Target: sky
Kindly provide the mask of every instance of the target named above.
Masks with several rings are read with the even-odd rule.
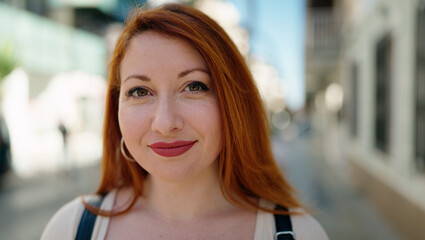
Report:
[[[241,15],[241,25],[251,31],[251,37],[250,42],[252,54],[262,60],[276,67],[282,80],[282,86],[285,93],[285,99],[288,107],[293,110],[301,108],[304,104],[304,48],[305,0],[269,0],[265,1],[255,0],[226,0],[235,4]]]

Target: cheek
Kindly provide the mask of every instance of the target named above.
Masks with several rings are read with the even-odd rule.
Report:
[[[222,137],[223,133],[222,128],[221,119],[219,110],[217,109],[215,116],[214,121],[211,125],[213,126],[210,128],[211,134],[214,138],[215,144],[217,148],[218,152],[220,152],[223,146],[222,145]]]
[[[147,112],[142,109],[138,109],[133,106],[119,105],[118,116],[119,124],[122,135],[125,139],[131,140],[137,138],[147,129],[144,129],[148,126],[147,121]]]
[[[203,104],[197,106],[197,110],[193,110],[189,113],[187,113],[192,124],[196,128],[203,132],[205,136],[210,143],[220,144],[222,135],[222,130],[220,113],[217,101],[210,101]]]
[[[212,158],[210,159],[217,159],[217,158],[223,147],[222,140],[222,129],[220,113],[217,104],[210,109],[209,113],[205,119],[202,120],[206,123],[205,125],[205,129],[207,136],[208,145],[208,149],[207,149],[210,153]]]

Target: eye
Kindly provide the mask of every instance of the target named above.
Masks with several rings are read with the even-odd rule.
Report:
[[[208,91],[209,89],[205,84],[201,82],[195,81],[196,82],[192,82],[187,85],[185,89],[186,91],[193,92],[204,91]]]
[[[145,88],[140,87],[136,87],[131,89],[127,92],[127,96],[132,97],[141,97],[148,96],[150,91]]]

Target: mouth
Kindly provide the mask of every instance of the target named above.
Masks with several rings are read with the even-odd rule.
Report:
[[[154,143],[148,146],[157,154],[164,157],[174,157],[179,156],[183,154],[193,147],[194,145],[197,141],[177,141],[172,143],[158,142]]]

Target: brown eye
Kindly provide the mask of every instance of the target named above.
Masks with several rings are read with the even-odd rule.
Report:
[[[128,93],[127,95],[133,97],[143,97],[149,95],[149,91],[147,89],[139,87],[138,87],[131,89]]]
[[[188,86],[188,90],[191,91],[199,91],[200,89],[200,85],[195,83],[190,84]]]
[[[204,91],[208,91],[209,89],[206,85],[200,82],[193,82],[189,84],[188,84],[186,88],[186,90],[191,92]]]

